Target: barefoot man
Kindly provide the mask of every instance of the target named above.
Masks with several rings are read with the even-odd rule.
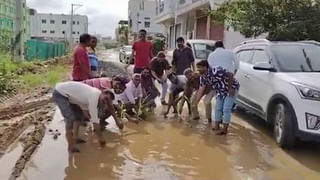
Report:
[[[116,122],[117,126],[121,129],[123,129],[123,124],[117,116],[113,107],[112,102],[114,98],[113,94],[108,91],[101,91],[97,89],[80,82],[74,82],[70,81],[68,82],[58,83],[55,87],[53,94],[53,98],[60,110],[62,114],[65,119],[66,127],[66,137],[68,144],[68,151],[72,153],[81,152],[74,145],[74,133],[76,134],[78,133],[73,131],[73,127],[78,127],[77,124],[81,123],[85,116],[89,116],[94,126],[95,132],[99,140],[100,145],[103,146],[105,145],[105,141],[102,135],[100,126],[99,121],[98,112],[99,106],[104,105],[109,105],[111,113]]]

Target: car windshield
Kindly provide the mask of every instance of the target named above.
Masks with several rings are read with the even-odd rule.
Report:
[[[131,52],[132,50],[132,46],[124,46],[123,48],[125,52]]]
[[[308,44],[309,45],[276,45],[271,47],[272,52],[274,52],[275,57],[279,64],[281,71],[286,72],[320,72],[320,46]]]
[[[198,59],[206,60],[211,52],[213,52],[215,48],[214,49],[214,44],[198,43],[194,43],[193,46],[195,54],[195,58]]]

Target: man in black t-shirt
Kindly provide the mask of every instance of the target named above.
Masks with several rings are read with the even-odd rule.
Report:
[[[171,68],[168,62],[165,58],[165,55],[162,51],[158,53],[157,57],[156,57],[151,61],[150,66],[151,71],[153,78],[157,80],[162,86],[162,88],[161,101],[162,105],[167,105],[165,98],[167,93],[168,87],[166,74],[168,74],[167,71],[171,69]]]
[[[194,58],[192,49],[186,46],[185,47],[185,42],[183,37],[179,37],[177,40],[177,46],[178,48],[174,50],[172,62],[173,70],[177,75],[183,75],[184,71],[188,68],[192,68],[193,71],[195,71],[195,58]]]

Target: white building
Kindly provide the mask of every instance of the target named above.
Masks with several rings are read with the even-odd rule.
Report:
[[[138,31],[141,29],[145,29],[148,33],[149,35],[161,33],[162,35],[165,31],[165,29],[163,25],[155,23],[154,19],[156,15],[156,1],[154,0],[129,0],[128,12],[129,30],[129,34],[135,36],[136,36]]]
[[[202,39],[219,40],[223,40],[227,48],[232,48],[247,39],[238,32],[233,31],[232,28],[225,28],[225,25],[221,24],[216,24],[212,21],[211,17],[204,13],[204,10],[208,10],[217,8],[217,5],[225,0],[155,0],[156,4],[156,12],[155,23],[163,24],[166,28],[166,32],[168,43],[169,48],[175,48],[175,41],[177,37],[181,36],[187,39]]]
[[[52,14],[34,13],[36,14],[31,15],[30,19],[31,23],[31,36],[32,38],[52,40],[59,41],[67,41],[71,39],[71,35],[70,37],[71,31],[71,15],[57,14]],[[75,43],[78,43],[80,35],[84,33],[88,33],[88,18],[87,16],[79,15],[73,15],[72,30],[73,28],[72,36]]]

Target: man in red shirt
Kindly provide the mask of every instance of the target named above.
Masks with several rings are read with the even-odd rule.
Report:
[[[77,45],[73,52],[73,66],[72,75],[73,81],[82,81],[90,78],[91,71],[90,67],[90,63],[88,53],[86,48],[90,46],[91,38],[92,37],[88,34],[82,34],[80,37],[80,41],[79,45]]]
[[[144,68],[148,67],[150,62],[153,57],[153,46],[151,42],[147,40],[146,39],[146,34],[147,34],[146,30],[143,29],[139,31],[139,40],[135,41],[132,48],[132,55],[131,60],[132,62],[134,57],[135,58],[134,63],[134,73],[138,73],[140,74],[143,70]]]

